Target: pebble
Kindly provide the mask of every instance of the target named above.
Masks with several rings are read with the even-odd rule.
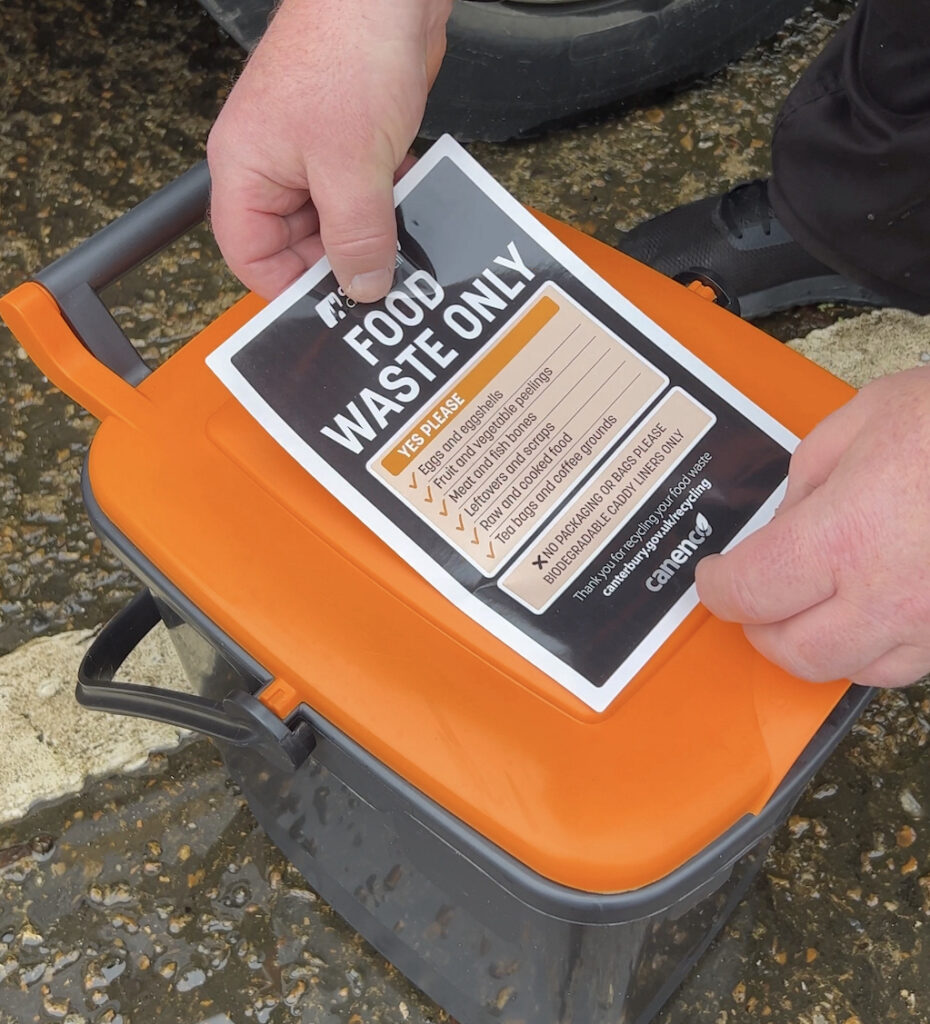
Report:
[[[905,788],[900,793],[899,799],[902,809],[910,816],[915,819],[921,819],[924,815],[924,810],[922,805],[909,788]]]
[[[917,838],[917,834],[914,828],[910,824],[900,828],[896,835],[896,841],[898,846],[902,848],[907,848],[913,845]]]
[[[301,979],[288,991],[284,998],[286,1005],[292,1008],[298,1006],[307,990],[307,982]]]
[[[516,990],[511,986],[503,986],[498,992],[493,1004],[497,1011],[502,1011],[514,996]]]
[[[46,996],[43,1000],[43,1007],[47,1015],[55,1019],[64,1019],[70,1010],[70,1002],[66,999],[56,999],[50,996]]]
[[[20,979],[23,985],[30,986],[43,978],[48,967],[46,962],[43,961],[20,969]]]
[[[62,970],[70,966],[80,958],[81,954],[79,950],[75,949],[67,952],[59,951],[53,957],[51,965],[53,972],[57,973]]]
[[[788,828],[790,835],[794,838],[798,838],[802,836],[807,832],[811,825],[810,819],[797,815],[792,815],[788,820]]]
[[[158,967],[158,973],[164,978],[169,980],[176,974],[178,967],[177,963],[173,961],[169,961]]]
[[[28,947],[40,946],[44,941],[43,935],[39,933],[30,925],[26,925],[19,933],[18,938],[21,945]]]
[[[178,992],[186,992],[203,985],[206,980],[206,975],[204,971],[198,968],[192,968],[182,973],[174,985]]]
[[[127,883],[118,883],[110,885],[95,885],[90,888],[88,894],[91,901],[107,907],[134,902],[135,896]]]

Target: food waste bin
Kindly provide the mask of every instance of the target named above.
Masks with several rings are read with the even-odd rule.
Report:
[[[739,630],[697,607],[604,713],[586,707],[445,599],[315,481],[249,416],[204,364],[209,353],[263,306],[254,295],[242,300],[151,372],[100,301],[97,292],[202,219],[210,189],[207,168],[200,165],[0,300],[0,312],[44,374],[102,421],[88,453],[82,487],[89,517],[104,543],[128,565],[145,587],[97,636],[81,668],[77,699],[89,706],[171,722],[212,736],[262,827],[319,893],[366,939],[461,1023],[645,1024],[674,990],[746,890],[795,800],[865,706],[871,692],[839,682],[816,687],[789,677],[756,655]],[[800,436],[850,396],[849,388],[712,302],[566,226],[546,221],[557,236],[685,345]],[[166,624],[197,696],[114,681],[121,663],[151,628]]]

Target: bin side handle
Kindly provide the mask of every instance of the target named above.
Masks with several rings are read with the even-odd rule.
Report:
[[[299,719],[292,728],[278,718],[255,697],[243,691],[235,690],[220,701],[158,687],[115,681],[114,676],[127,657],[162,618],[150,591],[143,590],[111,619],[92,642],[80,665],[75,697],[83,706],[118,714],[140,717],[199,732],[226,743],[255,750],[280,769],[294,770],[306,760],[315,745],[315,736],[309,724]]]

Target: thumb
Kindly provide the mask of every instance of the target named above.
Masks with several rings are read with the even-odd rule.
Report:
[[[339,166],[318,166],[308,169],[310,192],[319,217],[321,242],[339,284],[348,296],[358,302],[373,302],[385,296],[393,284],[397,241],[397,230],[393,196],[394,168],[384,162],[376,164],[347,160]]]

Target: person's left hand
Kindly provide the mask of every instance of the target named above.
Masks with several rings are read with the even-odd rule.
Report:
[[[773,520],[726,553],[701,560],[695,573],[699,596],[709,610],[722,619],[743,624],[749,641],[765,656],[795,675],[815,682],[845,677],[866,685],[897,686],[909,684],[930,669],[930,369],[920,368],[878,379],[817,426],[801,444],[791,460],[786,497]]]
[[[344,292],[358,302],[371,302],[385,296],[393,282],[397,238],[392,185],[413,161],[407,152],[420,126],[429,87],[438,72],[445,48],[445,26],[453,0],[282,0],[267,30],[229,96],[210,133],[206,150],[211,176],[210,219],[216,241],[232,272],[249,288],[272,299],[325,253]]]

